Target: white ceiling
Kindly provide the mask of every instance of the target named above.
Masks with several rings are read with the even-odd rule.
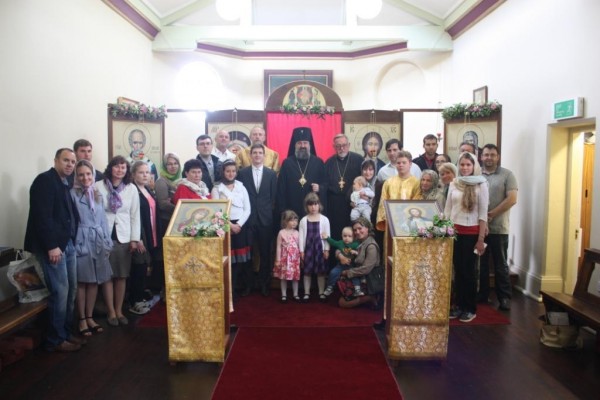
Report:
[[[268,52],[285,54],[289,56],[295,52],[308,52],[353,53],[405,43],[407,50],[452,51],[452,38],[448,29],[467,14],[486,0],[383,0],[382,9],[378,16],[370,20],[359,18],[349,10],[347,2],[352,0],[245,0],[246,7],[241,7],[241,17],[234,21],[225,21],[216,11],[215,0],[127,0],[130,4],[160,31],[154,38],[154,51],[195,50],[203,45],[217,49],[230,49],[238,54]],[[489,12],[505,0],[500,0],[483,15]]]

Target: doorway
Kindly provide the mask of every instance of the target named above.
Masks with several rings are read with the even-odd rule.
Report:
[[[584,197],[584,170],[593,171],[593,156],[588,150],[586,156],[585,138],[595,131],[595,118],[564,121],[549,125],[547,173],[546,218],[543,269],[541,279],[541,289],[547,291],[572,293],[575,285],[579,264],[579,259],[586,232],[588,239],[591,226],[592,175],[586,174],[585,180],[590,182],[585,199]],[[583,200],[589,198],[589,212],[584,206]]]

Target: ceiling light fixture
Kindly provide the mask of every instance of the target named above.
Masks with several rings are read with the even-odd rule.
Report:
[[[215,6],[217,12],[219,16],[225,20],[230,21],[234,21],[240,19],[241,14],[242,3],[246,0],[216,0]]]
[[[376,17],[381,12],[382,6],[382,0],[348,0],[352,2],[352,6],[354,10],[356,16],[363,19],[372,19]]]

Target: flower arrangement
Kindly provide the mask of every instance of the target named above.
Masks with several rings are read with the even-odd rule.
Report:
[[[466,118],[471,119],[484,118],[489,117],[500,112],[502,107],[503,106],[499,103],[497,101],[481,104],[474,103],[468,104],[459,103],[444,109],[442,112],[443,119],[447,121]]]
[[[167,118],[166,106],[164,105],[157,107],[148,106],[144,104],[136,104],[122,103],[120,104],[109,104],[109,109],[113,117],[122,117],[144,119],[152,120],[164,118]]]
[[[209,222],[203,222],[196,224],[191,224],[184,227],[182,233],[184,237],[192,237],[196,238],[207,237],[223,237],[230,229],[229,220],[229,216],[221,211],[217,211]]]
[[[442,214],[433,216],[433,226],[419,228],[418,230],[411,232],[411,236],[415,237],[426,238],[446,238],[444,237],[452,238],[456,239],[456,231],[454,225],[452,221],[448,219],[444,219],[444,216]]]
[[[325,115],[333,115],[335,111],[335,107],[325,106],[302,106],[295,104],[286,104],[280,107],[280,111],[285,113],[292,114],[302,114],[306,116],[314,115],[318,115],[319,118],[325,119]]]

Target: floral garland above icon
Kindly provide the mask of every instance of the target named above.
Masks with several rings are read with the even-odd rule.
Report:
[[[448,219],[444,219],[443,214],[433,216],[433,225],[428,227],[423,227],[418,229],[411,232],[411,236],[418,238],[428,238],[426,239],[435,238],[456,238],[456,230],[452,221]]]
[[[468,104],[459,103],[443,109],[442,114],[443,119],[446,121],[461,119],[471,119],[486,118],[494,115],[500,113],[502,106],[499,102],[492,102],[481,104],[474,103]]]
[[[280,107],[280,111],[289,114],[299,114],[307,116],[316,115],[320,118],[325,119],[325,115],[333,115],[335,112],[335,108],[328,106],[303,106],[295,104],[285,104]]]
[[[184,227],[182,233],[183,237],[192,237],[196,238],[209,237],[223,237],[230,229],[229,216],[221,211],[217,211],[209,222],[204,222],[197,224],[191,224]]]
[[[113,117],[120,117],[153,120],[167,118],[167,113],[166,106],[164,105],[157,107],[148,106],[144,104],[135,104],[121,103],[119,104],[109,104],[109,108],[110,112]]]

